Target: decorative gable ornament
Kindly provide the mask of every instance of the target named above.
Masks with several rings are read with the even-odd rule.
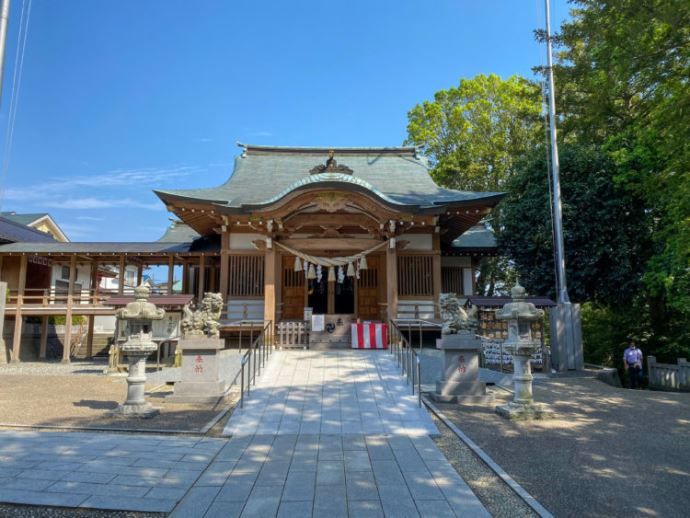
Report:
[[[317,174],[328,173],[353,174],[353,170],[347,166],[343,165],[338,165],[334,157],[335,151],[330,149],[328,153],[329,158],[327,160],[325,165],[323,164],[314,167],[310,170],[310,174],[314,175]]]

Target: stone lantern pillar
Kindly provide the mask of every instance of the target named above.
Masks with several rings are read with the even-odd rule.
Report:
[[[511,419],[538,419],[549,417],[551,412],[545,405],[535,403],[533,399],[531,364],[530,359],[540,345],[540,341],[535,339],[532,335],[532,322],[543,319],[544,312],[525,300],[526,296],[525,289],[517,283],[511,290],[512,301],[506,304],[496,312],[496,319],[508,321],[508,337],[504,343],[504,349],[513,357],[513,368],[514,396],[513,401],[496,407],[496,411],[499,415]]]
[[[152,341],[153,330],[152,325],[154,320],[160,320],[164,317],[165,311],[156,307],[153,303],[148,302],[150,291],[146,285],[141,285],[134,290],[135,296],[135,301],[129,303],[123,308],[117,311],[117,318],[125,322],[127,338],[121,349],[122,353],[128,358],[129,368],[127,380],[127,400],[111,413],[116,414],[143,417],[151,417],[159,413],[159,409],[152,406],[145,398],[145,389],[146,373],[145,368],[146,358],[153,352],[157,350],[157,344]]]

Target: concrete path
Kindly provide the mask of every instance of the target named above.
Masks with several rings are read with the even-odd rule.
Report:
[[[415,435],[438,434],[438,430],[426,410],[418,407],[418,401],[404,381],[392,356],[387,351],[279,351],[273,355],[270,363],[245,402],[243,409],[234,412],[224,431],[224,435],[282,434],[411,434]]]

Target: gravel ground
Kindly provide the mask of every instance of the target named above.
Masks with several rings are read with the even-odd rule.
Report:
[[[52,361],[30,362],[23,362],[11,364],[4,364],[0,365],[0,376],[15,375],[37,375],[60,376],[69,376],[75,374],[95,375],[102,374],[107,365],[107,360],[103,359],[95,360],[74,360],[69,363],[64,363]]]
[[[495,415],[494,406],[478,406],[438,405],[440,409],[533,496],[556,516],[661,516],[666,517],[687,516],[690,503],[690,394],[637,391],[615,388],[593,379],[581,378],[556,378],[539,381],[534,387],[536,400],[549,404],[556,413],[555,419],[529,422],[512,422]],[[513,395],[496,389],[496,405],[508,401]]]
[[[432,414],[441,435],[433,439],[440,451],[444,454],[492,515],[497,518],[518,518],[539,516],[514,492],[446,426],[442,421]]]
[[[72,517],[89,518],[158,518],[166,516],[162,513],[147,513],[123,511],[110,511],[54,507],[17,505],[5,504],[0,504],[0,516],[4,517],[21,518],[68,518]]]
[[[132,430],[171,429],[197,431],[212,419],[228,404],[224,400],[215,405],[205,404],[169,404],[164,399],[172,389],[164,386],[155,392],[149,394],[149,400],[153,405],[161,408],[161,414],[150,419],[137,419],[107,415],[107,411],[115,408],[126,399],[126,378],[88,375],[28,375],[21,376],[0,376],[0,425],[62,426],[106,428],[123,428]]]

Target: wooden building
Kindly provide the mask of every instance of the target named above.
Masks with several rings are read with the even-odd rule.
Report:
[[[98,292],[98,267],[111,264],[122,273],[127,264],[168,266],[167,292],[172,293],[174,266],[183,267],[182,291],[201,297],[205,291],[220,292],[226,300],[226,319],[249,319],[279,322],[303,319],[305,306],[339,324],[360,320],[410,319],[433,320],[438,318],[438,302],[441,291],[472,295],[474,271],[480,256],[496,253],[492,234],[480,224],[504,194],[451,190],[438,187],[430,177],[427,160],[414,148],[308,148],[245,146],[236,160],[233,173],[223,185],[215,188],[155,191],[168,210],[179,219],[160,241],[149,243],[11,243],[0,246],[1,277],[11,288],[5,316],[14,319],[15,338],[20,337],[22,317],[29,315],[94,315],[112,312],[105,294]],[[69,267],[69,288],[62,294],[47,293],[38,281],[40,266],[59,263]],[[78,264],[90,265],[92,276],[91,286],[74,293],[74,277]],[[15,339],[13,358],[19,358],[19,346]]]

